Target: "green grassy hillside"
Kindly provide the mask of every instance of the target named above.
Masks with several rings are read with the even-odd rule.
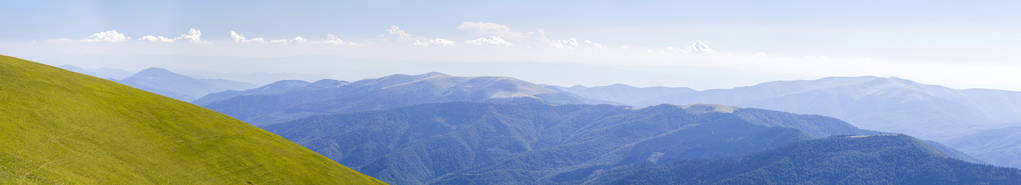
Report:
[[[0,184],[384,184],[375,179],[352,170],[283,138],[229,117],[194,105],[139,90],[113,82],[7,56],[0,56]]]

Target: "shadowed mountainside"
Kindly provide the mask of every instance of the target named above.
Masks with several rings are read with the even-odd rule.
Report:
[[[860,130],[839,120],[820,116],[800,115],[756,109],[745,109],[716,105],[698,105],[686,106],[660,105],[637,110],[622,106],[598,105],[566,105],[554,106],[535,101],[512,103],[449,103],[427,104],[388,110],[313,117],[265,127],[271,131],[372,176],[397,184],[526,184],[579,181],[600,170],[649,161],[663,163],[687,159],[739,156],[785,145],[804,139],[840,134],[872,134],[876,132]]]

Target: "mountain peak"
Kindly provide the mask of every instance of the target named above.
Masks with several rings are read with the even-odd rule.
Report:
[[[262,86],[263,87],[259,87],[256,89],[268,90],[286,88],[299,87],[303,87],[311,83],[305,81],[299,80],[281,80]]]
[[[336,80],[332,79],[323,79],[314,82],[308,85],[308,88],[316,89],[323,88],[332,88],[339,87],[345,85],[346,85],[350,82]]]
[[[166,69],[157,67],[152,67],[141,70],[136,74],[177,74]]]

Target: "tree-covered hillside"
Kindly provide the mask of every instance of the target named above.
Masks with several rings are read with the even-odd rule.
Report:
[[[923,142],[905,135],[880,135],[876,136],[835,136],[823,139],[804,141],[787,146],[744,157],[712,160],[691,160],[659,165],[654,164],[638,165],[607,171],[586,181],[586,184],[780,184],[817,185],[842,184],[855,185],[894,184],[898,185],[977,184],[999,184],[1008,185],[1021,183],[1021,170],[975,164],[953,159],[930,147]]]
[[[579,182],[599,170],[646,162],[665,163],[680,160],[744,155],[785,145],[814,136],[825,136],[837,134],[865,134],[874,132],[861,130],[835,119],[824,117],[713,105],[676,106],[666,105],[637,109],[621,106],[599,105],[550,105],[539,102],[520,101],[500,104],[484,103],[449,103],[427,104],[389,110],[314,117],[266,127],[271,131],[372,176],[397,184],[534,184]]]

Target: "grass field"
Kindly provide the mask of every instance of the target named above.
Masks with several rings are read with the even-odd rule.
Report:
[[[113,82],[11,57],[0,55],[0,184],[384,184],[375,179],[352,170],[281,137],[216,112],[187,103],[139,90]]]

